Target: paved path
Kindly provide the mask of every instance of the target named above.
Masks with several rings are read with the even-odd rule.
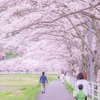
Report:
[[[56,80],[54,81],[53,81],[49,84],[46,86],[46,89],[45,94],[43,94],[39,93],[38,97],[34,100],[75,100],[70,93],[69,93],[64,84],[62,84],[60,80]]]

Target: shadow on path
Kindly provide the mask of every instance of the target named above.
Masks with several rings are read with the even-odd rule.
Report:
[[[69,93],[64,84],[62,84],[60,80],[56,80],[51,82],[49,82],[51,83],[46,86],[46,90],[44,94],[39,93],[38,97],[34,100],[75,100],[70,93]]]

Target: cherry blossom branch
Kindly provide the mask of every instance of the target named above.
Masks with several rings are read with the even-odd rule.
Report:
[[[40,22],[43,23],[52,23],[58,20],[70,15],[72,15],[76,13],[80,13],[81,12],[82,14],[82,11],[92,8],[91,6],[89,7],[88,7],[84,9],[78,11],[72,12],[68,14],[63,15],[60,17],[53,20],[49,22]],[[92,16],[97,19],[100,20],[100,18],[98,18],[95,16],[91,14],[87,14],[91,16]],[[100,3],[97,4],[92,7],[95,7],[99,5],[100,5]],[[84,14],[86,14],[85,12]]]
[[[92,14],[89,13],[84,11],[79,12],[82,13],[82,14],[90,17],[97,20],[100,20],[100,18],[97,17]]]
[[[93,51],[86,42],[80,33],[81,33],[74,25],[71,20],[71,19],[67,17],[67,18],[71,24],[74,28],[77,34],[86,46],[91,53],[93,54],[94,58],[98,65],[99,65],[99,63]]]

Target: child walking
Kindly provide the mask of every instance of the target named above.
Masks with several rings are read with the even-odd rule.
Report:
[[[81,83],[78,87],[79,90],[76,94],[76,100],[85,100],[85,96],[86,98],[84,91],[81,89],[83,89],[83,85]]]

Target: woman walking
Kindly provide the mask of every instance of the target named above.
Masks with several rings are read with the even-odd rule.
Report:
[[[84,76],[83,73],[79,73],[77,77],[77,82],[75,84],[75,89],[78,93],[79,89],[78,87],[81,83],[83,86],[83,90],[85,93],[85,97],[86,95],[85,100],[87,100],[87,96],[88,98],[90,94],[90,88],[89,84],[87,80],[84,80]]]

